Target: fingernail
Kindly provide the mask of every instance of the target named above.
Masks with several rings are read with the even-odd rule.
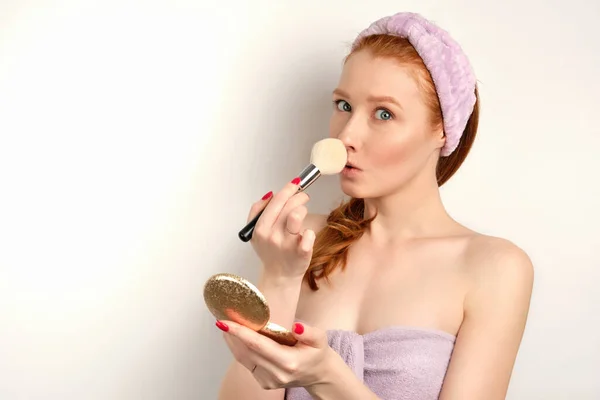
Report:
[[[274,192],[270,191],[269,192],[265,194],[262,198],[262,200],[266,200],[270,198],[271,196],[272,198],[273,193]]]
[[[294,178],[291,182],[293,184],[294,184],[298,185],[301,181],[300,177],[298,177]]]
[[[224,323],[220,321],[217,321],[216,324],[217,327],[223,331],[226,332],[229,330],[229,327]]]
[[[302,334],[304,331],[304,327],[303,325],[299,323],[295,323],[293,329],[296,334]]]

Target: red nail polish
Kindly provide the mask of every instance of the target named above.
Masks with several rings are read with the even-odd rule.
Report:
[[[297,185],[301,182],[301,178],[299,177],[294,178],[291,182],[292,183],[296,185]]]
[[[223,331],[226,332],[229,330],[229,327],[224,323],[220,321],[217,321],[216,324],[217,327]]]
[[[274,192],[270,191],[262,197],[262,200],[266,200],[270,198],[271,196],[272,198],[273,193]]]
[[[295,323],[294,326],[294,332],[297,334],[302,334],[304,331],[304,327],[303,325],[299,323]]]

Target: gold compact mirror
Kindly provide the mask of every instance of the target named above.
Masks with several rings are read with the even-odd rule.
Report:
[[[294,346],[297,340],[290,331],[270,321],[270,310],[265,297],[251,282],[237,275],[226,273],[220,273],[209,277],[204,286],[204,300],[209,310],[217,320],[229,320],[245,326],[283,345]]]

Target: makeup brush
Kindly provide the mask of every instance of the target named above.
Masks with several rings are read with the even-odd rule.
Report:
[[[345,146],[341,140],[334,138],[327,138],[319,141],[314,144],[311,152],[310,163],[302,170],[298,176],[300,179],[298,193],[304,191],[322,175],[333,175],[341,172],[347,163],[347,152]],[[244,242],[248,242],[252,237],[255,225],[265,209],[264,208],[238,233],[239,238]]]

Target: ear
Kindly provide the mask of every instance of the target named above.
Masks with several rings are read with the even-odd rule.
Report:
[[[436,148],[441,150],[444,146],[446,141],[446,136],[444,131],[443,128],[439,128],[434,131],[434,143]]]

